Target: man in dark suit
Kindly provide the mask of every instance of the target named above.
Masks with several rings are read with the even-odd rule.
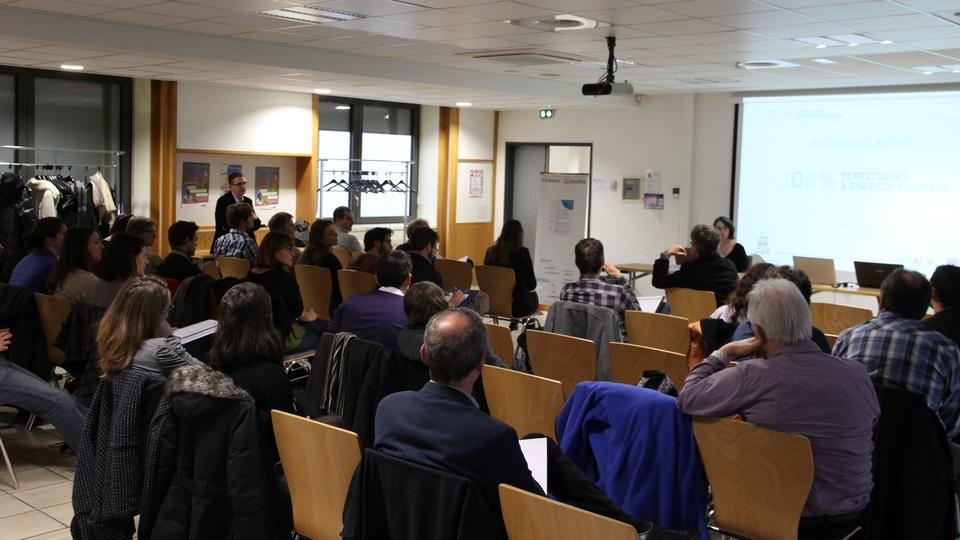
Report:
[[[215,212],[215,231],[213,239],[214,241],[221,236],[229,232],[230,228],[226,218],[226,208],[233,204],[246,203],[253,207],[253,202],[250,198],[245,196],[247,182],[242,172],[236,171],[228,175],[228,184],[229,190],[217,200]],[[261,227],[261,221],[257,218],[253,228],[250,232],[251,237],[255,237],[253,232]]]
[[[381,255],[377,268],[377,279],[380,286],[377,290],[368,293],[356,295],[345,301],[337,308],[327,329],[327,333],[350,332],[363,339],[380,343],[389,352],[397,349],[397,339],[400,332],[407,324],[404,308],[404,294],[411,284],[411,264],[410,257],[406,252],[394,251]]]
[[[687,247],[676,245],[668,247],[654,263],[652,275],[652,286],[662,289],[679,287],[714,292],[718,308],[725,303],[729,294],[735,289],[739,278],[736,267],[733,262],[719,254],[720,233],[709,225],[695,225],[691,231],[691,245]],[[694,259],[682,264],[679,270],[669,274],[669,259],[671,255],[694,257]]]
[[[176,221],[168,230],[168,239],[172,250],[157,268],[157,276],[174,279],[181,283],[188,278],[201,273],[200,267],[193,263],[192,257],[196,250],[197,239],[196,234],[199,228],[194,222]]]

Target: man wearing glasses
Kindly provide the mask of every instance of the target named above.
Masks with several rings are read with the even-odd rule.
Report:
[[[218,199],[215,212],[215,228],[214,241],[221,236],[229,232],[230,228],[226,219],[226,208],[234,204],[245,203],[253,207],[253,202],[250,198],[245,196],[247,182],[242,172],[236,171],[228,175],[228,191]],[[254,238],[254,232],[261,227],[261,221],[257,218],[249,234]]]

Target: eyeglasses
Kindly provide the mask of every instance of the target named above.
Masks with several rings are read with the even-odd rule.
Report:
[[[238,186],[246,186],[248,182],[244,181],[240,181],[242,182],[236,182],[233,184],[231,185]]]

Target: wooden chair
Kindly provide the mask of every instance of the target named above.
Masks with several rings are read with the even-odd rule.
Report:
[[[359,439],[355,433],[274,409],[271,413],[276,441],[288,485],[292,503],[294,527],[296,533],[314,540],[339,540],[343,521],[342,516],[344,504],[353,473],[360,461],[361,451]]]
[[[435,268],[441,276],[443,289],[447,291],[454,287],[465,289],[471,289],[473,282],[473,269],[471,265],[466,262],[452,259],[437,259],[434,263]]]
[[[246,278],[251,268],[250,262],[246,259],[235,257],[224,257],[222,256],[217,258],[217,263],[222,278],[232,277],[242,280]]]
[[[332,315],[329,310],[332,291],[332,281],[330,269],[325,267],[297,264],[295,268],[295,276],[300,289],[301,297],[305,308],[312,308],[321,320],[330,320]]]
[[[688,360],[686,355],[649,347],[631,344],[611,342],[609,346],[611,361],[611,373],[613,381],[626,384],[637,385],[646,371],[656,371],[667,374],[679,392],[689,372]]]
[[[810,304],[812,322],[815,327],[828,334],[838,334],[847,329],[874,318],[872,312],[868,309],[832,303],[815,302]]]
[[[485,395],[491,415],[513,427],[520,437],[533,433],[541,433],[556,440],[555,425],[556,419],[564,405],[563,385],[558,381],[527,374],[517,371],[485,365],[481,373]]]
[[[667,302],[670,307],[671,315],[684,318],[691,322],[695,322],[708,317],[717,307],[716,298],[713,292],[709,291],[702,291],[684,288],[668,288],[666,291]]]
[[[694,419],[694,432],[713,497],[716,513],[716,525],[722,531],[749,538],[796,539],[800,517],[811,488],[813,477],[813,461],[810,443],[806,437],[766,429],[733,419],[700,417]]]
[[[202,264],[201,268],[204,273],[216,280],[222,279],[221,271],[216,261],[207,261]]]
[[[689,321],[683,317],[632,310],[626,310],[624,314],[628,340],[632,344],[655,348],[686,355],[689,349],[690,335],[688,327]]]
[[[513,292],[516,282],[514,271],[510,268],[486,265],[475,266],[478,288],[489,296],[490,306],[487,314],[497,322],[502,318],[512,321],[520,321],[526,318],[514,318],[512,310]]]
[[[531,493],[505,484],[499,484],[501,508],[507,533],[508,540],[572,540],[593,539],[616,540],[636,540],[637,533],[633,526]]]
[[[571,395],[577,383],[596,379],[597,359],[594,343],[589,340],[537,330],[527,330],[526,335],[530,363],[534,373],[539,376],[561,381],[565,396]]]
[[[832,334],[826,333],[824,334],[829,345],[831,349],[832,350],[835,345],[838,338],[838,334]]]
[[[62,365],[64,361],[64,351],[53,345],[64,323],[69,315],[72,305],[69,301],[48,295],[36,293],[35,300],[46,344],[49,360],[55,365]]]
[[[348,267],[352,257],[350,251],[345,248],[341,246],[333,246],[330,251],[336,256],[340,263],[343,268],[347,268]]]
[[[485,323],[487,331],[488,343],[493,351],[505,365],[511,366],[514,356],[514,346],[512,335],[507,327],[501,326],[497,324]]]
[[[366,293],[377,289],[378,285],[376,275],[352,270],[342,269],[338,271],[338,279],[342,297],[345,302],[348,299],[353,295]]]

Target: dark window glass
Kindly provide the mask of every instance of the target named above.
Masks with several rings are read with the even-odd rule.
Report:
[[[15,145],[16,141],[14,82],[14,77],[10,75],[4,75],[0,74],[0,146],[4,146]],[[0,161],[5,162],[14,162],[14,152],[12,149],[0,148]]]

